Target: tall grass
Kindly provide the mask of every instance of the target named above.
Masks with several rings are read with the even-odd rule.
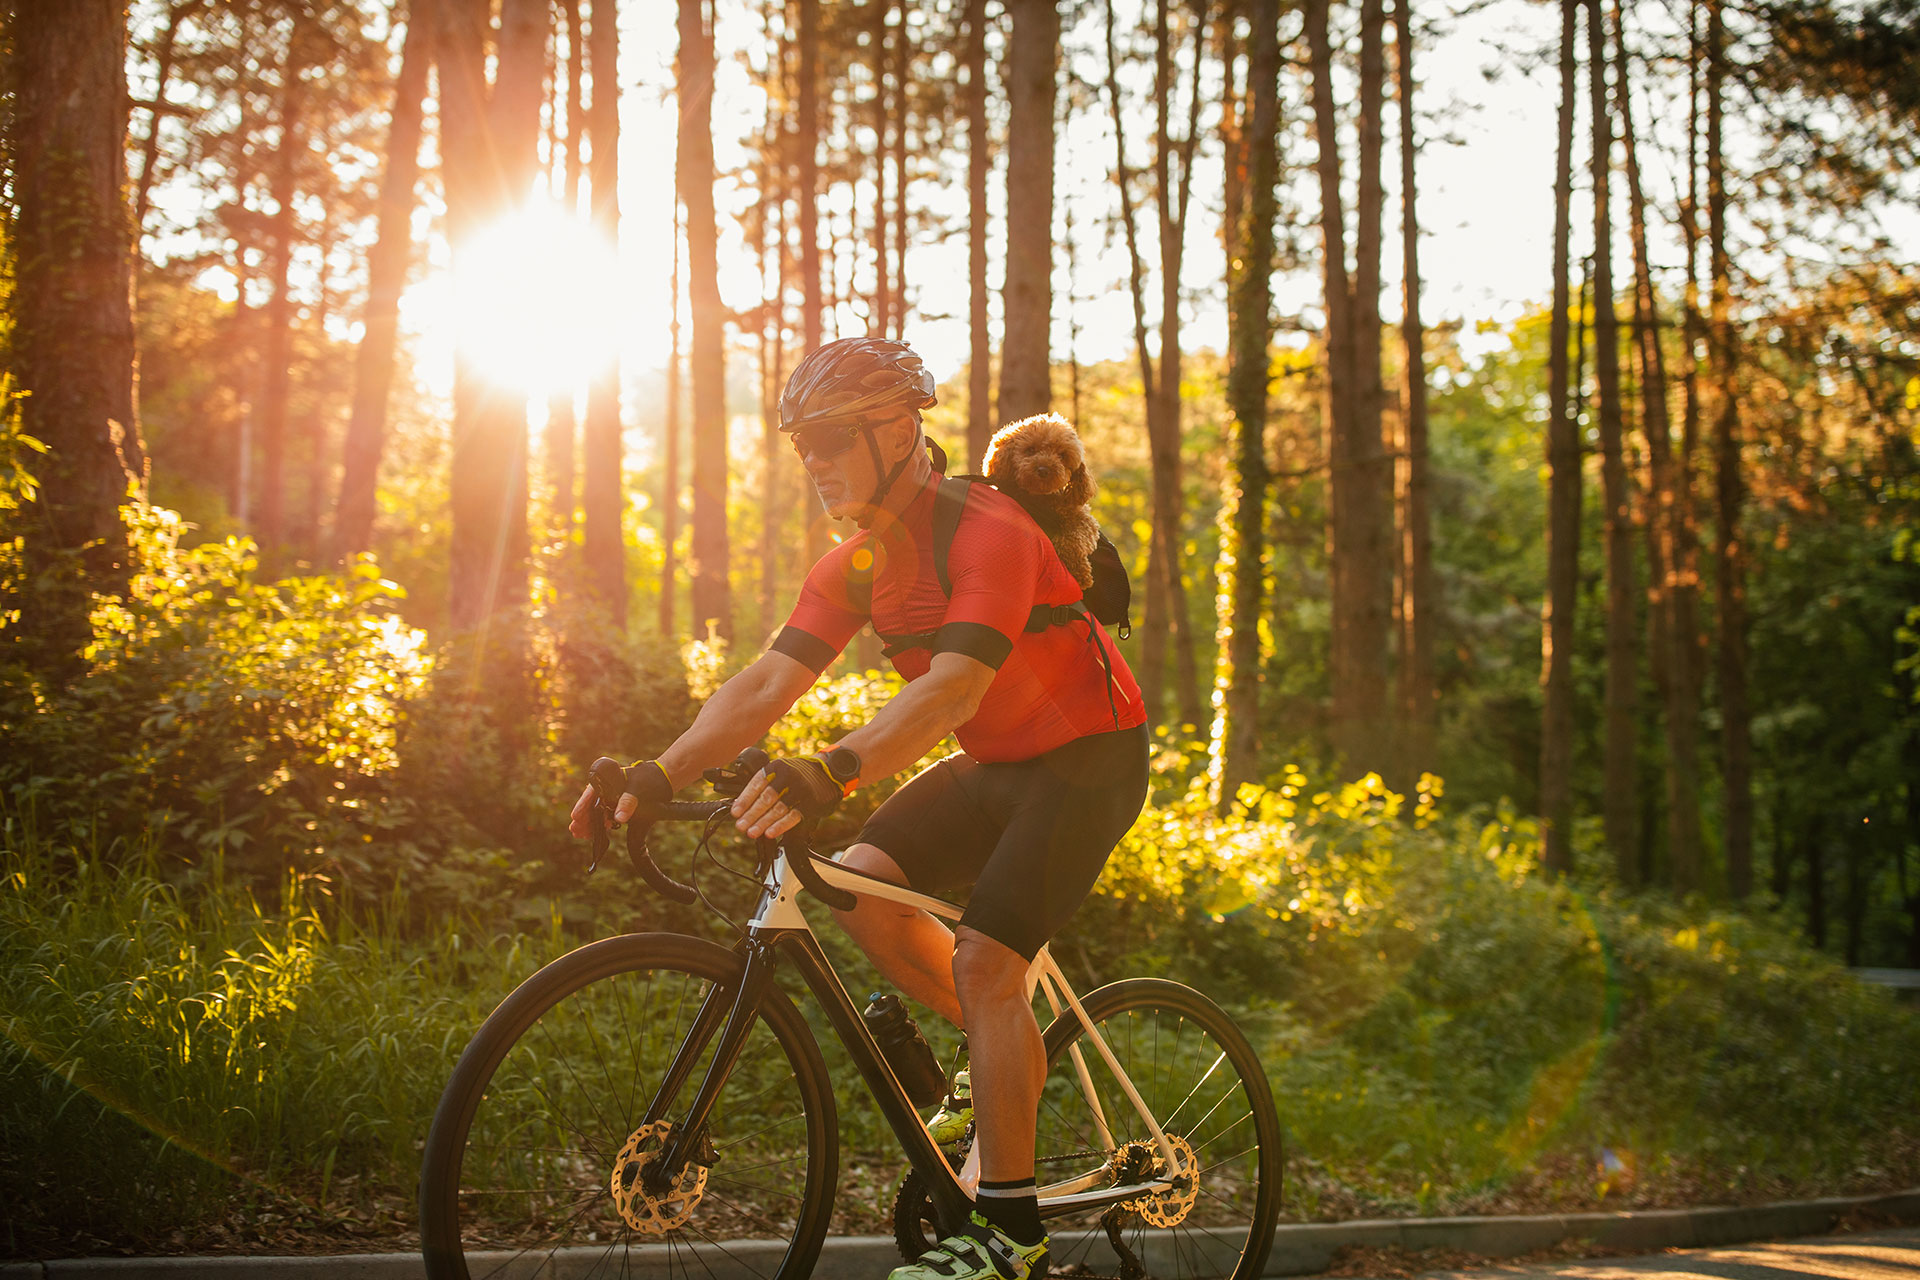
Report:
[[[1318,799],[1281,820],[1214,824],[1209,806],[1157,805],[1056,949],[1077,983],[1157,971],[1194,983],[1237,1012],[1267,1061],[1288,1139],[1288,1217],[1622,1206],[1870,1189],[1920,1182],[1919,1015],[1860,985],[1771,920],[1630,898],[1537,877],[1524,821],[1404,821],[1370,791]],[[319,881],[286,878],[269,901],[208,867],[189,891],[167,881],[150,846],[108,850],[54,845],[16,817],[5,825],[0,904],[0,1242],[11,1255],[204,1242],[223,1223],[364,1227],[390,1248],[410,1231],[419,1148],[451,1066],[486,1012],[535,968],[609,926],[590,911],[526,902],[511,920],[450,919],[422,932],[415,903],[342,908]],[[803,1001],[840,1088],[844,1151],[840,1229],[873,1229],[901,1160],[818,1013]],[[822,915],[818,926],[856,998],[878,979]],[[922,1018],[944,1054],[952,1035]]]

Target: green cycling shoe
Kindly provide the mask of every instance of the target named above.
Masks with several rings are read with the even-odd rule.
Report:
[[[1045,1280],[1048,1269],[1048,1238],[1044,1236],[1037,1243],[1022,1245],[975,1211],[962,1232],[946,1238],[916,1261],[894,1269],[889,1280]]]
[[[963,1068],[955,1073],[951,1089],[936,1112],[926,1123],[927,1131],[937,1146],[946,1146],[954,1144],[964,1138],[973,1120],[973,1108],[970,1087],[970,1070]]]

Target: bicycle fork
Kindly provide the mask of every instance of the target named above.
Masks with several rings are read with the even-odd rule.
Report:
[[[689,1077],[718,1024],[721,1033],[704,1076],[680,1123],[674,1127],[659,1159],[651,1164],[643,1178],[643,1185],[655,1195],[674,1185],[689,1161],[702,1150],[705,1125],[719,1093],[739,1060],[777,963],[771,946],[750,938],[736,948],[746,961],[737,987],[730,992],[726,986],[716,983],[706,994],[642,1120],[642,1127],[662,1120]]]

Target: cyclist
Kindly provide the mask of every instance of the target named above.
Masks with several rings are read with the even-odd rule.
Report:
[[[1047,1243],[1035,1196],[1034,1142],[1045,1057],[1025,978],[1034,956],[1084,899],[1146,798],[1148,740],[1139,688],[1112,641],[1091,618],[1026,630],[1035,606],[1077,602],[1081,592],[1043,532],[1013,501],[984,483],[971,486],[947,559],[950,592],[937,581],[931,527],[939,476],[921,427],[921,411],[935,403],[934,379],[904,342],[867,338],[832,341],[795,368],[781,399],[781,429],[787,433],[829,515],[859,526],[810,569],[794,611],[765,654],[711,695],[688,730],[656,759],[633,765],[615,817],[626,821],[642,799],[656,803],[760,741],[869,620],[882,637],[906,637],[888,651],[907,684],[867,723],[818,756],[772,760],[732,805],[737,827],[750,837],[776,836],[829,811],[857,786],[904,770],[951,733],[963,748],[916,775],[880,806],[840,861],[863,872],[928,893],[973,885],[958,928],[902,905],[864,898],[838,918],[891,982],[965,1031],[980,1182],[968,1228],[893,1274],[893,1280],[1033,1280],[1046,1274]],[[591,789],[573,810],[573,834],[589,832]],[[965,1123],[957,1098],[931,1124]]]

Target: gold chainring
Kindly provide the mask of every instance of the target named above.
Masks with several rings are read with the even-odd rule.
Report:
[[[1173,1187],[1125,1202],[1123,1207],[1136,1213],[1149,1225],[1160,1228],[1169,1228],[1180,1224],[1187,1216],[1198,1198],[1198,1172],[1194,1150],[1185,1138],[1170,1133],[1167,1137],[1178,1158],[1180,1173]],[[1169,1176],[1170,1171],[1158,1151],[1157,1144],[1143,1144],[1151,1154],[1150,1177],[1161,1178]]]
[[[673,1126],[669,1122],[659,1121],[636,1130],[627,1140],[614,1161],[610,1189],[617,1211],[628,1226],[641,1234],[660,1235],[685,1225],[703,1195],[709,1168],[690,1161],[664,1193],[656,1196],[647,1192],[644,1183],[647,1171],[660,1157]]]

